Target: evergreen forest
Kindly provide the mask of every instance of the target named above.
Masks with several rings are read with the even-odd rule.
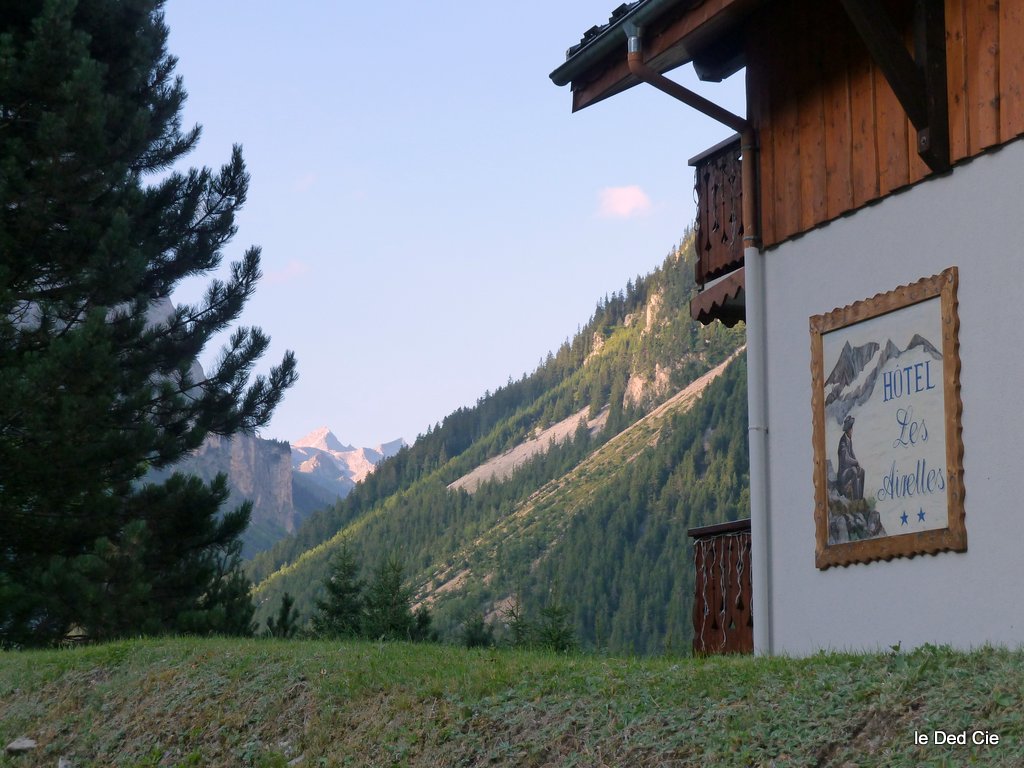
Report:
[[[481,621],[499,640],[508,630],[509,608],[521,611],[525,621],[537,621],[546,612],[563,610],[581,647],[619,653],[688,652],[692,636],[693,570],[689,528],[748,516],[745,361],[741,351],[744,328],[704,327],[690,320],[688,304],[693,292],[693,237],[689,232],[654,272],[629,281],[625,289],[600,300],[590,321],[528,374],[448,416],[358,485],[348,497],[308,518],[300,529],[248,563],[260,615],[270,616],[287,592],[306,624],[314,620],[333,559],[342,548],[359,553],[364,572],[391,557],[404,563],[415,604],[432,612],[434,632],[452,642]],[[470,490],[455,483],[475,468],[501,455],[559,421],[579,414],[581,418],[570,439],[552,443],[506,478],[492,478]],[[657,407],[725,361],[731,361],[700,395]],[[603,427],[586,427],[586,419],[603,420]]]

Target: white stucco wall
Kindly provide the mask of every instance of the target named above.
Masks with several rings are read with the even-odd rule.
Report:
[[[1024,222],[1024,140],[960,166],[951,174],[921,184],[769,251],[766,255],[771,634],[772,653],[806,654],[822,649],[881,650],[900,642],[904,650],[928,642],[966,648],[988,643],[1016,646],[1024,642],[1024,410],[1024,246],[1019,231]],[[960,353],[967,551],[817,570],[814,565],[814,506],[809,317],[935,274],[952,265],[959,268]]]

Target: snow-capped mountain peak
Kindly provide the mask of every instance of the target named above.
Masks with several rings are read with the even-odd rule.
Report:
[[[313,448],[325,451],[334,452],[332,451],[343,452],[355,450],[353,446],[342,444],[338,438],[325,426],[316,429],[292,443],[293,447],[298,447]]]
[[[342,497],[346,495],[355,484],[374,471],[378,463],[394,455],[406,445],[403,438],[381,444],[375,448],[358,448],[344,444],[326,427],[320,427],[292,443],[292,465],[294,470],[314,482],[324,490]]]

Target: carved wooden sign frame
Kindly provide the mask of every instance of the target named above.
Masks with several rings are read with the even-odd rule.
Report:
[[[958,272],[954,266],[939,274],[810,319],[816,543],[815,562],[819,569],[896,557],[967,549],[964,508],[957,298]]]

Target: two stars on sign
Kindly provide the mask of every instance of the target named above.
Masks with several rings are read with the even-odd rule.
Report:
[[[900,517],[901,525],[904,526],[908,525],[908,521],[909,519],[908,514],[904,511]],[[924,522],[926,515],[922,508],[918,511],[917,517],[919,522]]]

